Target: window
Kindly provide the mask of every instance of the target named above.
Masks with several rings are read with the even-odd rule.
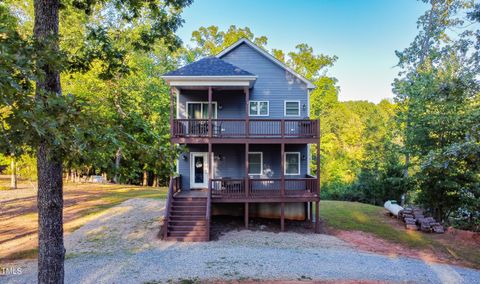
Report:
[[[249,152],[248,157],[249,167],[248,174],[251,175],[261,175],[263,172],[263,153],[261,152]]]
[[[249,104],[249,116],[268,116],[269,114],[269,102],[267,101],[250,101]]]
[[[285,152],[285,175],[299,175],[300,173],[300,153],[298,152]]]
[[[287,116],[300,116],[300,101],[285,101],[285,106],[284,104],[285,110],[284,115]]]
[[[187,113],[188,119],[208,119],[208,102],[187,102]],[[216,119],[217,115],[217,104],[216,102],[212,102],[212,118]]]

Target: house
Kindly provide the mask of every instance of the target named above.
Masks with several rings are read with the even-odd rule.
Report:
[[[171,113],[171,143],[185,145],[186,150],[177,161],[177,176],[171,178],[162,231],[163,237],[170,240],[197,241],[209,241],[211,214],[243,215],[247,229],[250,217],[278,218],[283,232],[285,219],[304,220],[318,220],[319,211],[319,177],[310,175],[310,145],[316,144],[316,162],[319,169],[319,121],[309,119],[309,93],[315,86],[304,78],[247,39],[241,39],[215,56],[204,58],[161,76],[170,85]],[[319,231],[319,224],[315,221],[315,232]]]

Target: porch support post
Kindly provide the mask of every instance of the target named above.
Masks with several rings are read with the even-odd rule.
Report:
[[[316,155],[317,173],[316,175],[317,179],[317,193],[319,198],[320,196],[320,143],[318,142],[316,146]]]
[[[244,216],[245,228],[248,229],[249,223],[249,215],[248,217],[249,211],[249,203],[247,202],[245,203]]]
[[[245,179],[244,183],[245,197],[248,198],[249,196],[249,174],[248,176],[249,170],[249,163],[248,158],[249,148],[249,144],[247,143],[245,143]]]
[[[172,138],[174,135],[174,108],[175,104],[174,91],[173,87],[170,87],[170,101],[171,99],[170,106],[170,132]]]
[[[208,143],[208,158],[207,156],[208,162],[208,185],[209,187],[211,182],[212,176],[212,166],[213,162],[212,151],[212,143]]]
[[[244,87],[245,97],[245,116],[246,114],[245,123],[245,136],[248,137],[249,137],[250,128],[249,119],[249,89],[247,86],[245,89]]]
[[[320,198],[320,141],[318,141],[317,144],[317,154],[316,152],[317,157],[315,158],[317,158],[316,163],[317,161],[317,190],[318,198]],[[316,201],[315,206],[315,233],[320,233],[319,211],[319,201]]]
[[[282,198],[285,196],[285,144],[283,143],[281,143],[281,180],[280,191]]]
[[[283,201],[281,204],[281,231],[283,232],[285,229],[285,204]]]
[[[209,86],[208,91],[208,136],[211,137],[212,137],[212,88],[213,87]]]

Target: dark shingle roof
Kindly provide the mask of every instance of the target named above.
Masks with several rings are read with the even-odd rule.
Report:
[[[253,76],[255,75],[231,64],[223,60],[216,57],[207,57],[197,61],[165,74],[164,76]]]

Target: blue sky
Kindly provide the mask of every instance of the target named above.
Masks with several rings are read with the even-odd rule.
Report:
[[[399,71],[395,66],[397,61],[394,51],[407,47],[417,33],[416,20],[428,7],[422,2],[411,0],[295,0],[244,0],[240,1],[228,0],[194,0],[193,4],[184,11],[185,25],[177,32],[184,42],[190,44],[191,32],[202,26],[216,25],[224,31],[231,25],[242,27],[248,26],[256,36],[264,35],[268,37],[268,49],[277,48],[287,52],[293,50],[297,43],[306,43],[313,47],[315,52],[339,56],[336,66],[330,69],[329,74],[337,78],[340,89],[339,100],[365,100],[377,102],[384,98],[392,98],[391,84]]]

